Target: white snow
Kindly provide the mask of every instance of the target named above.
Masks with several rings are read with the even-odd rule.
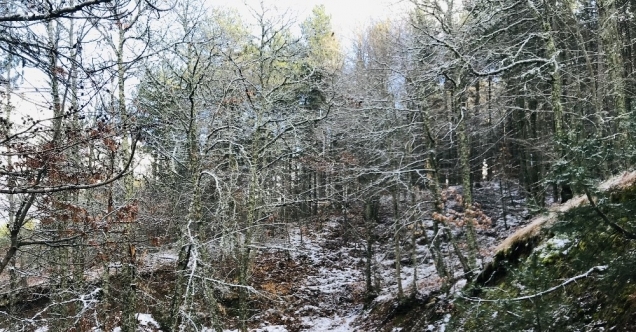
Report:
[[[282,325],[271,325],[273,326],[268,326],[256,329],[250,329],[250,332],[288,332],[288,331],[286,327]],[[203,331],[201,332],[214,332],[214,330],[212,329],[205,328],[201,330]],[[236,332],[240,331],[237,329],[233,329],[235,330],[222,330],[225,332]]]
[[[458,294],[464,287],[467,283],[467,280],[465,279],[460,279],[453,285],[450,291],[451,294]]]
[[[444,323],[440,325],[440,327],[439,332],[445,332],[446,326],[446,325],[450,320],[451,316],[450,314],[446,314],[444,317],[443,321]]]
[[[364,310],[362,305],[356,304],[364,293],[365,281],[363,273],[365,260],[361,239],[351,239],[347,242],[341,237],[343,217],[333,217],[330,221],[321,223],[321,227],[309,226],[303,231],[302,242],[299,228],[290,229],[289,242],[283,245],[298,249],[290,252],[291,258],[309,266],[310,275],[304,274],[301,282],[294,286],[301,291],[294,294],[299,302],[289,303],[292,310],[284,314],[282,319],[292,318],[302,332],[335,332],[364,331],[372,326],[361,327],[357,325],[368,321],[370,312]],[[416,265],[411,261],[412,249],[403,250],[401,256],[401,281],[405,295],[409,295],[412,290],[415,276],[417,276],[416,285],[418,293],[425,296],[437,290],[442,282],[437,273],[427,245],[418,242],[414,248],[417,258]],[[396,276],[393,242],[377,241],[374,246],[373,268],[374,282],[378,282],[379,292],[373,302],[377,304],[395,301],[398,292]],[[508,234],[497,234],[479,233],[482,248],[495,247],[496,235],[505,236],[514,231],[516,227],[528,222],[523,216],[529,213],[522,208],[523,204],[509,187],[509,197],[516,199],[508,211],[507,219],[510,230],[503,230],[503,226],[486,230],[490,232],[504,231]],[[459,292],[466,284],[466,280],[461,277],[463,272],[459,260],[455,258],[448,243],[443,243],[441,248],[447,266],[459,280],[452,289],[453,293]],[[287,332],[286,327],[279,325],[267,326],[267,312],[257,319],[264,324],[258,329],[251,329],[250,332]],[[445,315],[442,321],[429,322],[419,327],[432,331],[446,331],[451,315]],[[379,233],[393,232],[391,217],[376,226]],[[433,234],[433,220],[423,219],[422,224],[430,239],[440,234]],[[461,206],[454,198],[450,198],[444,206],[448,209]],[[569,245],[565,241],[555,241],[554,246],[563,249]],[[461,229],[452,226],[451,231],[455,236],[462,237]],[[483,185],[490,191],[499,184],[489,182]],[[391,198],[383,197],[385,204],[389,204]],[[407,231],[403,243],[410,241]],[[278,316],[286,310],[277,310]],[[388,330],[401,331],[400,327]],[[263,248],[268,247],[268,243],[264,243]],[[227,330],[224,332],[233,332],[238,330]],[[487,259],[481,263],[487,263]]]
[[[294,312],[300,315],[303,327],[302,331],[313,332],[331,331],[336,332],[355,331],[353,323],[361,312],[361,307],[353,307],[345,303],[340,303],[343,297],[351,296],[351,292],[363,279],[360,269],[355,266],[359,260],[349,255],[352,244],[345,244],[336,252],[322,247],[327,237],[322,235],[330,233],[334,228],[338,227],[338,223],[333,220],[324,224],[323,229],[304,236],[301,243],[300,231],[296,229],[292,230],[289,245],[299,249],[291,253],[294,258],[301,256],[309,258],[307,263],[317,267],[315,275],[307,276],[301,288],[311,291],[309,295],[320,301],[317,303],[304,305]],[[280,329],[285,327],[269,326],[254,331],[263,332],[287,332]]]
[[[136,317],[139,323],[138,326],[137,331],[141,332],[146,331],[155,331],[155,328],[159,330],[160,326],[159,323],[153,318],[151,314],[145,313],[136,313]],[[122,331],[121,327],[115,327],[111,332],[120,332]],[[146,329],[151,327],[151,330]],[[212,329],[208,331],[213,331]],[[97,330],[100,331],[102,330]]]
[[[154,325],[154,327],[159,328],[160,328],[160,326],[158,322],[153,318],[151,314],[143,313],[138,313],[136,314],[137,320],[138,320],[140,325],[145,326]]]
[[[562,235],[551,238],[534,249],[539,253],[539,258],[543,260],[549,259],[556,256],[561,255],[567,255],[570,245],[573,241],[573,240]]]
[[[561,249],[563,248],[571,242],[569,239],[554,238],[548,241],[549,243],[550,241],[554,249]]]
[[[357,315],[354,315],[346,317],[341,317],[337,316],[331,317],[312,317],[314,318],[306,317],[303,318],[303,323],[311,328],[303,331],[310,332],[325,332],[329,331],[334,332],[347,332],[355,330],[352,324],[357,317]]]

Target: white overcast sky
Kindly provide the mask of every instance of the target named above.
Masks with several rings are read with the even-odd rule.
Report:
[[[382,20],[388,18],[402,16],[405,12],[405,8],[409,8],[410,2],[407,0],[280,0],[276,1],[272,0],[264,0],[266,6],[274,6],[281,10],[288,9],[297,14],[299,24],[310,14],[312,9],[317,5],[324,4],[327,11],[331,16],[335,32],[340,35],[340,39],[346,43],[346,39],[350,37],[353,32],[374,20]],[[261,0],[212,0],[207,2],[214,7],[228,7],[237,9],[245,18],[249,17],[249,13],[246,9],[246,5],[254,8],[258,8]]]

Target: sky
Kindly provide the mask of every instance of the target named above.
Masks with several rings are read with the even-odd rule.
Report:
[[[340,35],[340,39],[344,41],[352,36],[353,32],[363,27],[371,21],[376,20],[381,20],[402,15],[410,5],[409,0],[280,0],[276,1],[270,0],[265,0],[265,5],[274,4],[279,10],[289,9],[293,12],[297,13],[298,23],[301,23],[307,16],[311,14],[311,10],[317,5],[324,4],[327,12],[331,15],[333,28],[335,32]],[[214,0],[210,2],[211,6],[228,7],[236,9],[245,16],[250,16],[245,5],[258,8],[261,0]]]

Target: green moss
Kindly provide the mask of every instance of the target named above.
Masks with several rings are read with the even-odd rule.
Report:
[[[561,216],[559,221],[547,229],[543,229],[531,251],[522,259],[513,264],[500,264],[499,267],[505,266],[505,273],[501,273],[497,282],[486,287],[476,282],[470,286],[479,290],[465,294],[496,302],[471,301],[459,298],[455,302],[455,312],[448,330],[459,331],[514,331],[531,330],[554,331],[595,331],[600,329],[622,331],[636,330],[636,257],[636,244],[617,234],[602,221],[595,210],[588,206],[583,206],[571,210]],[[608,217],[631,231],[636,230],[636,188],[632,188],[624,193],[613,192],[608,199],[601,197],[599,206]],[[600,265],[607,265],[608,269],[602,274],[594,274],[551,292],[535,297],[531,300],[508,301],[512,298],[536,294],[561,284],[569,278],[582,274],[591,268]]]
[[[615,191],[609,194],[609,198],[612,203],[627,203],[632,201],[636,201],[636,186],[633,186],[619,191]]]

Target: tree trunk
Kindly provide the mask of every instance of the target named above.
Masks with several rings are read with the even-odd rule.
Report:
[[[398,290],[397,299],[399,301],[403,300],[404,296],[402,281],[401,270],[401,243],[400,239],[401,235],[401,224],[399,212],[399,194],[395,188],[392,192],[392,196],[394,215],[394,225],[395,229],[394,236],[394,245],[395,261],[396,279]]]

